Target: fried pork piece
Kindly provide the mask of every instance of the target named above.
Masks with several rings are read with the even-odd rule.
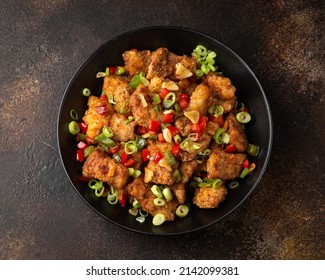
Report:
[[[173,174],[173,170],[171,166],[167,163],[165,157],[158,162],[159,163],[154,163],[154,161],[153,160],[149,160],[149,162],[146,168],[144,169],[145,173],[145,182],[148,183],[148,182],[165,185],[171,185],[175,183],[175,180]],[[158,141],[154,141],[150,143],[148,143],[147,149],[149,149],[150,153],[150,157],[154,159],[158,152],[163,153],[167,151],[171,151],[173,145],[169,143],[162,143]],[[162,165],[163,162],[166,163],[168,168]],[[177,168],[177,165],[174,167]]]
[[[168,49],[164,48],[158,48],[157,50],[152,52],[151,55],[150,59],[150,63],[148,67],[147,79],[152,79],[150,78],[156,77],[165,78],[171,75],[173,69],[172,65],[168,63],[168,56],[169,52]]]
[[[189,140],[189,144],[188,146],[185,150],[181,150],[180,154],[180,158],[183,162],[192,161],[199,153],[208,148],[211,140],[213,136],[217,131],[219,127],[216,123],[208,121],[207,125],[206,130],[203,134],[198,140],[199,141],[191,142]],[[192,149],[193,145],[195,145],[199,147],[200,148]]]
[[[93,179],[97,179],[107,183],[111,185],[117,189],[123,189],[126,183],[129,176],[128,173],[128,169],[124,165],[117,163],[111,158],[101,149],[97,148],[88,157],[84,163],[82,169],[82,173],[84,177]]]
[[[180,63],[181,64],[188,70],[194,74],[197,69],[197,60],[195,57],[183,55],[182,56],[178,56],[175,54],[171,52],[169,52],[168,59],[169,63],[172,67],[172,74],[171,78],[173,79],[177,79],[177,75],[175,75],[176,68],[176,64]]]
[[[117,113],[126,112],[129,110],[129,103],[130,95],[132,91],[131,87],[129,85],[129,81],[124,77],[119,76],[115,75],[108,75],[110,76],[105,76],[104,79],[103,90],[108,97],[111,93],[113,96],[114,100],[116,104],[114,104],[114,109]]]
[[[188,118],[184,117],[180,117],[176,119],[175,124],[175,125],[179,131],[182,136],[187,136],[191,133],[192,125],[191,121]]]
[[[208,108],[212,103],[212,94],[209,88],[204,84],[199,84],[195,89],[192,94],[190,98],[189,104],[185,111],[197,111],[202,115],[206,115],[207,113]]]
[[[148,128],[149,124],[149,120],[153,119],[157,119],[157,114],[154,110],[153,98],[152,97],[148,89],[142,84],[140,84],[131,96],[130,99],[130,107],[131,111],[136,123],[141,126],[144,126]]]
[[[185,183],[177,183],[179,184],[175,184],[170,187],[177,200],[179,204],[181,204],[185,203],[186,198],[186,194]]]
[[[136,126],[136,122],[133,121],[127,124],[124,122],[128,119],[125,115],[119,114],[114,113],[111,117],[109,125],[114,135],[113,136],[113,140],[122,142],[126,142],[130,140],[135,139],[134,130],[135,124]]]
[[[229,113],[230,112],[234,109],[237,99],[237,98],[235,95],[233,98],[225,100],[223,100],[215,98],[214,101],[214,105],[219,105],[223,107],[225,113]]]
[[[150,58],[151,54],[149,50],[140,51],[133,49],[134,50],[129,50],[124,52],[122,56],[125,63],[125,70],[132,76],[138,74],[142,72],[147,73],[149,64],[150,62]]]
[[[210,88],[213,93],[213,95],[222,100],[226,100],[234,98],[236,89],[232,84],[229,78],[223,77],[213,72],[211,72],[203,78],[203,82]]]
[[[211,187],[199,187],[195,189],[195,191],[193,199],[193,203],[197,205],[200,208],[217,208],[221,202],[223,202],[227,194],[227,190],[225,186],[221,186],[215,189]]]
[[[164,214],[166,221],[173,221],[175,218],[175,212],[178,205],[176,198],[168,202],[163,206],[155,206],[153,201],[156,197],[151,190],[152,185],[144,183],[142,176],[133,181],[133,182],[127,185],[127,191],[129,195],[137,200],[140,204],[143,210],[148,211],[153,217],[158,213]]]
[[[88,110],[86,110],[83,120],[87,125],[88,127],[87,126],[86,136],[87,136],[92,139],[101,133],[103,127],[108,124],[109,120],[109,116],[113,111],[112,105],[106,102],[106,101],[99,98],[95,96],[89,96],[88,101]],[[96,111],[102,106],[106,106],[108,113],[106,114],[100,114]]]
[[[228,123],[228,127],[227,131],[230,137],[230,144],[233,144],[238,152],[242,152],[246,151],[248,144],[247,138],[242,126],[237,120],[234,113],[232,112],[228,117],[227,119]]]
[[[240,153],[227,153],[220,149],[216,148],[211,153],[207,161],[207,177],[210,179],[214,179],[218,178],[224,180],[228,180],[237,178],[241,173],[243,168],[242,166],[246,158],[246,154]]]
[[[193,161],[183,162],[181,163],[179,168],[182,180],[181,178],[181,181],[183,183],[187,183],[192,176],[198,166],[198,164],[196,160],[191,160]]]

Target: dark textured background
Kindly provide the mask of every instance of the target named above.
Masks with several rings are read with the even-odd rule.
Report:
[[[283,0],[267,1],[145,1],[106,1],[30,0],[20,1],[0,1],[1,30],[0,35],[1,90],[0,95],[0,259],[325,259],[324,209],[324,123],[325,57],[324,44],[325,12],[324,1]],[[108,39],[127,31],[153,25],[169,25],[187,27],[209,34],[227,45],[240,55],[257,75],[266,93],[272,109],[274,125],[274,139],[273,150],[268,169],[259,186],[250,198],[236,211],[221,222],[204,230],[191,234],[163,237],[148,236],[127,231],[104,220],[83,203],[70,184],[61,165],[57,148],[56,129],[57,114],[64,91],[76,69],[92,52]]]

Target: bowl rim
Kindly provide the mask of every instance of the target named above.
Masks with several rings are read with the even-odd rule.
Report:
[[[57,145],[59,153],[60,161],[67,177],[74,190],[90,208],[107,221],[124,229],[141,234],[163,236],[178,235],[195,232],[216,224],[227,217],[241,206],[248,198],[260,183],[268,166],[271,154],[273,142],[273,123],[271,109],[266,95],[257,77],[253,71],[249,66],[238,54],[225,44],[221,42],[217,39],[204,32],[185,27],[156,25],[158,26],[154,26],[144,27],[131,30],[110,38],[103,43],[88,55],[86,59],[77,67],[64,90],[64,92],[59,105],[59,111],[57,117],[57,131],[56,135],[57,139]],[[121,38],[133,34],[148,31],[153,31],[156,30],[170,30],[190,33],[205,37],[215,42],[226,50],[247,69],[249,73],[258,87],[264,102],[266,109],[266,114],[269,126],[268,132],[269,134],[265,158],[259,175],[245,196],[230,210],[222,216],[204,225],[191,229],[178,232],[157,233],[139,230],[126,226],[115,221],[106,216],[90,204],[77,189],[69,175],[65,164],[61,150],[60,137],[60,123],[63,107],[69,91],[73,83],[77,78],[79,74],[87,63],[93,59],[102,49],[105,49],[108,44]]]

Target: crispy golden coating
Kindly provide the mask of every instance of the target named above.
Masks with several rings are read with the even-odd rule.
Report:
[[[147,127],[148,129],[149,124],[149,120],[153,119],[157,119],[157,114],[154,110],[153,99],[151,94],[147,88],[142,84],[140,84],[130,97],[130,107],[131,111],[136,123],[141,126]]]
[[[193,199],[193,203],[197,205],[200,208],[217,208],[221,202],[223,202],[227,194],[227,189],[223,185],[215,189],[211,187],[199,187],[195,189],[195,193]]]
[[[132,50],[126,51],[123,53],[123,57],[125,64],[125,70],[132,76],[138,74],[142,72],[147,73],[148,69],[148,64],[149,66],[151,53],[149,50],[139,51],[134,49]]]
[[[124,77],[123,77],[116,75],[108,75],[110,76],[105,76],[104,79],[103,90],[108,97],[111,93],[113,95],[114,101],[117,104],[114,104],[114,110],[118,113],[126,112],[129,111],[129,101],[132,90],[129,84],[129,80]]]
[[[186,192],[185,183],[177,183],[179,184],[175,184],[170,187],[177,200],[179,204],[181,204],[185,203],[186,199]]]
[[[145,184],[142,177],[138,177],[140,178],[135,179],[132,183],[128,184],[127,188],[126,188],[129,195],[137,200],[141,205],[143,210],[148,211],[153,217],[158,213],[164,214],[166,221],[173,221],[175,218],[175,212],[178,205],[176,198],[168,202],[163,206],[155,206],[153,201],[156,197],[151,190],[151,184]]]
[[[240,153],[227,153],[217,148],[212,151],[207,161],[207,166],[208,178],[213,179],[220,178],[218,179],[229,180],[237,178],[243,170],[242,166],[246,158],[246,154]]]
[[[134,129],[136,123],[133,121],[129,123],[126,123],[126,122],[128,118],[124,115],[115,113],[113,113],[110,119],[109,126],[114,134],[113,139],[113,140],[122,142],[126,142],[135,138]]]
[[[213,100],[212,98],[212,94],[209,88],[209,87],[204,84],[199,84],[195,89],[192,94],[190,98],[190,101],[188,106],[185,111],[197,111],[202,115],[206,115],[207,113],[208,107],[212,104]]]
[[[173,68],[171,64],[169,63],[168,58],[169,51],[165,48],[160,48],[155,51],[152,52],[151,55],[150,63],[148,67],[148,71],[147,78],[150,79],[154,77],[166,78],[167,77],[171,75]]]
[[[182,179],[181,180],[182,183],[187,183],[192,176],[198,166],[198,164],[196,160],[191,160],[193,161],[189,161],[185,162],[185,161],[180,164],[180,168],[179,168]]]
[[[236,88],[232,84],[229,78],[220,76],[216,73],[210,72],[209,74],[205,76],[203,80],[204,82],[210,89],[217,98],[223,100],[227,100],[233,98],[235,94]]]
[[[128,169],[124,165],[117,163],[111,158],[103,151],[98,148],[90,154],[83,165],[82,169],[82,173],[84,177],[93,179],[97,179],[107,183],[111,185],[116,189],[120,189],[124,188],[128,178]]]
[[[235,146],[238,152],[242,152],[246,151],[248,144],[247,138],[242,126],[237,120],[234,113],[232,112],[228,117],[227,119],[228,123],[228,128],[227,133],[229,134],[230,138],[230,144],[236,145]]]
[[[103,127],[108,124],[109,120],[109,114],[114,111],[113,110],[112,106],[104,100],[101,99],[95,96],[89,96],[88,101],[88,109],[85,113],[85,117],[84,115],[83,120],[87,125],[88,126],[87,130],[86,135],[92,139],[101,133]],[[105,106],[108,110],[107,114],[100,114],[98,113],[97,108],[102,107],[100,106]]]

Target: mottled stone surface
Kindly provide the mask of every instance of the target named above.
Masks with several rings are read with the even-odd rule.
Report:
[[[324,188],[324,138],[325,57],[324,44],[325,10],[324,1],[283,0],[267,1],[123,1],[79,1],[57,0],[47,1],[19,0],[9,1],[0,1],[1,28],[0,33],[1,90],[0,95],[0,259],[325,259]],[[260,185],[248,200],[236,211],[221,222],[200,232],[178,236],[158,237],[142,235],[127,231],[105,221],[83,203],[70,185],[59,159],[56,140],[56,124],[59,107],[64,90],[77,67],[98,47],[107,40],[123,32],[152,25],[169,25],[187,27],[205,32],[223,42],[239,54],[255,72],[265,91],[272,109],[274,125],[274,146],[268,169]]]

